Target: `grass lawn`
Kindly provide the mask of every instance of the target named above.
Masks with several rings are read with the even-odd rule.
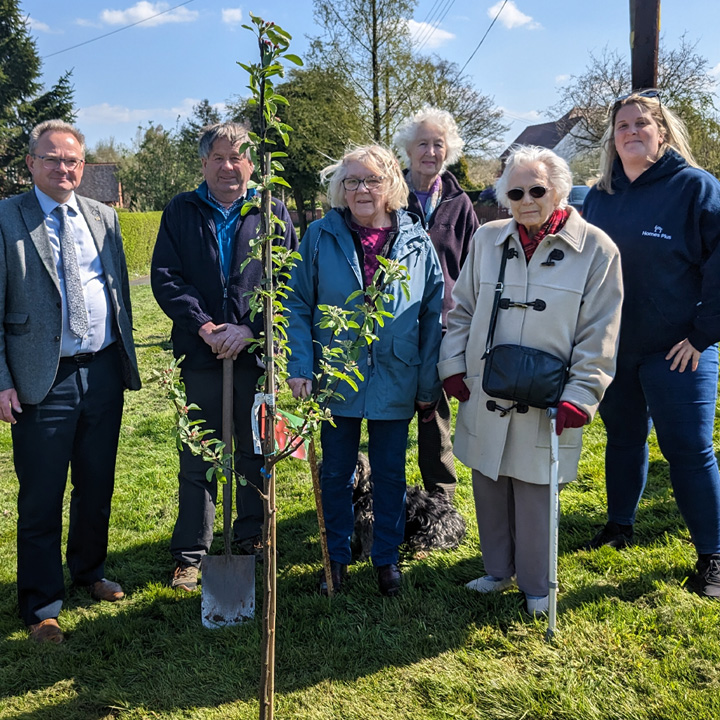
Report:
[[[276,712],[278,718],[360,720],[461,718],[536,720],[543,719],[720,719],[720,604],[700,599],[682,588],[696,556],[668,485],[667,467],[655,445],[651,450],[651,476],[636,525],[637,545],[624,551],[579,549],[604,519],[603,431],[597,422],[587,430],[579,480],[563,493],[560,538],[560,592],[557,640],[544,643],[545,623],[524,617],[518,593],[484,596],[463,589],[464,582],[483,574],[468,469],[461,467],[457,503],[469,523],[469,535],[458,551],[434,554],[425,560],[403,559],[404,589],[397,600],[380,597],[369,563],[351,566],[347,591],[331,601],[314,593],[321,555],[308,465],[290,459],[278,469],[279,551]],[[175,593],[167,586],[172,563],[167,549],[176,513],[176,453],[170,434],[173,419],[167,403],[150,377],[152,369],[164,367],[169,358],[169,323],[156,306],[148,286],[132,289],[144,390],[126,396],[106,575],[122,584],[128,597],[115,604],[93,602],[85,590],[70,588],[59,620],[68,637],[62,646],[40,646],[30,642],[17,614],[15,588],[16,481],[12,467],[9,427],[0,427],[0,718],[39,720],[241,719],[257,717],[261,627],[259,620],[225,630],[206,630],[200,624],[200,594]],[[408,452],[408,481],[419,482],[414,442]]]

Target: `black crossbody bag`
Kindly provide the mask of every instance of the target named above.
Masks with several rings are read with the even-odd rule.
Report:
[[[557,406],[568,375],[567,362],[552,354],[535,348],[512,344],[502,344],[492,347],[501,297],[504,287],[504,277],[509,248],[509,237],[504,243],[499,275],[496,287],[484,356],[485,363],[482,381],[482,387],[485,393],[491,397],[512,401],[520,412],[528,406],[542,409]],[[509,410],[505,408],[496,408],[495,403],[488,403],[488,409]]]

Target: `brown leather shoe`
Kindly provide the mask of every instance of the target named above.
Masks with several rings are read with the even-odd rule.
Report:
[[[119,584],[104,578],[90,585],[90,593],[92,598],[100,601],[102,600],[110,602],[118,601],[124,597],[124,592]]]
[[[45,643],[43,642],[58,644],[62,643],[64,639],[64,635],[57,622],[57,618],[48,618],[38,623],[29,625],[28,627],[30,638],[40,643]]]

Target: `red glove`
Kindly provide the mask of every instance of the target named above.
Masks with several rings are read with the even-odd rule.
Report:
[[[470,390],[464,382],[463,379],[465,377],[464,373],[459,373],[446,378],[443,382],[443,388],[446,394],[457,399],[461,402],[464,402],[468,400],[470,396]]]
[[[556,434],[559,436],[565,428],[581,428],[588,422],[589,418],[585,412],[568,402],[561,401],[558,406],[557,410],[556,425]]]

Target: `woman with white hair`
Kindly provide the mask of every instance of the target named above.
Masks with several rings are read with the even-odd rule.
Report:
[[[549,149],[521,145],[513,151],[496,186],[497,198],[512,212],[512,219],[485,223],[475,235],[467,261],[456,284],[438,368],[446,393],[459,399],[454,454],[472,470],[477,519],[486,575],[470,582],[466,587],[484,593],[506,589],[516,583],[524,594],[529,614],[548,611],[549,467],[550,425],[544,410],[491,397],[483,391],[482,380],[496,286],[500,291],[493,343],[523,345],[560,357],[568,372],[557,408],[556,430],[559,435],[559,482],[564,485],[576,478],[583,428],[592,418],[614,373],[622,291],[619,251],[605,233],[584,221],[566,202],[573,181],[567,163]],[[506,265],[502,284],[499,278],[502,259]]]
[[[379,146],[365,146],[348,151],[342,160],[324,169],[321,176],[329,181],[328,199],[333,208],[325,217],[312,223],[299,246],[302,260],[293,270],[288,298],[289,385],[295,398],[309,396],[317,377],[320,348],[329,344],[332,330],[321,326],[323,304],[353,310],[364,290],[374,282],[381,257],[396,260],[408,269],[408,294],[397,280],[386,289],[394,299],[383,308],[392,315],[376,330],[377,340],[358,350],[357,365],[362,372],[357,391],[341,381],[329,405],[334,421],[322,423],[321,438],[323,457],[321,488],[333,585],[338,591],[344,582],[351,557],[351,536],[354,528],[353,485],[363,419],[367,420],[369,460],[372,468],[374,525],[371,558],[377,571],[379,590],[386,596],[398,595],[402,583],[397,551],[404,538],[406,481],[405,462],[409,423],[417,407],[426,408],[435,403],[442,389],[436,367],[441,337],[442,275],[436,254],[421,224],[403,209],[407,202],[407,188],[394,154]],[[324,572],[320,581],[320,593],[328,593]],[[352,338],[352,329],[340,339]]]
[[[459,134],[455,121],[450,113],[431,107],[425,107],[400,126],[394,140],[395,145],[405,157],[407,168],[404,173],[409,190],[408,210],[420,218],[432,241],[439,258],[445,282],[445,295],[443,303],[443,332],[446,328],[447,314],[453,305],[452,290],[467,256],[472,238],[479,225],[471,200],[461,188],[455,176],[445,168],[460,157],[464,143]],[[457,480],[452,453],[451,418],[447,395],[443,392],[436,407],[419,413],[418,430],[418,463],[426,491],[442,491],[452,500]]]

